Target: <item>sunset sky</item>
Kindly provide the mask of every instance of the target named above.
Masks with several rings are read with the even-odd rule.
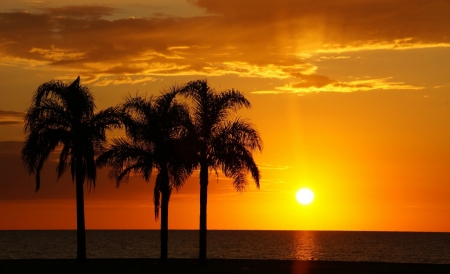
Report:
[[[23,115],[29,106],[32,94],[40,84],[53,79],[71,82],[78,76],[92,90],[98,110],[121,103],[127,94],[156,95],[165,87],[204,78],[218,91],[233,88],[242,91],[252,104],[252,109],[239,112],[239,116],[250,119],[258,129],[264,142],[263,154],[254,154],[262,175],[260,190],[250,180],[246,192],[238,193],[233,189],[231,180],[211,172],[209,182],[208,229],[317,230],[450,231],[450,0],[337,0],[333,1],[303,0],[127,0],[17,0],[0,2],[0,229],[75,229],[75,188],[68,173],[56,182],[56,151],[44,167],[40,192],[35,193],[34,176],[30,177],[22,165],[19,154],[24,140]],[[152,199],[154,180],[146,183],[137,176],[117,189],[106,168],[99,171],[97,187],[86,191],[86,229],[159,229],[159,222],[154,220]],[[197,171],[178,192],[173,192],[169,207],[169,229],[197,229],[199,222],[199,179]],[[296,190],[304,187],[311,188],[316,198],[310,205],[301,205],[295,199]]]

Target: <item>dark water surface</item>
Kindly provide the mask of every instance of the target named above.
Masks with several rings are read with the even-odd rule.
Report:
[[[412,263],[429,263],[450,264],[450,233],[385,232],[352,232],[330,231],[229,231],[208,231],[208,257],[220,259],[283,259],[349,261],[393,262]],[[76,258],[76,231],[66,231],[52,230],[50,231],[0,231],[0,259]],[[87,235],[87,258],[159,258],[159,231],[151,230],[88,230]],[[196,258],[198,253],[198,231],[175,230],[169,232],[169,258]]]

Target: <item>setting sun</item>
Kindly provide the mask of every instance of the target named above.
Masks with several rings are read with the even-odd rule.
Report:
[[[310,189],[306,188],[303,188],[298,191],[297,190],[296,197],[297,201],[301,204],[306,205],[310,204],[314,199],[314,194]]]

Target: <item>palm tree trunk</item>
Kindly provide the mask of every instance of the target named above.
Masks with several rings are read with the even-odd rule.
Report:
[[[200,167],[200,226],[199,235],[200,241],[199,256],[200,264],[205,264],[207,256],[207,198],[208,176],[208,166],[206,161],[202,161]]]
[[[77,224],[77,263],[86,263],[86,247],[85,226],[84,200],[83,183],[83,178],[81,174],[82,170],[82,163],[81,159],[77,156],[76,163],[76,190]]]
[[[161,233],[160,237],[161,245],[161,261],[166,261],[168,257],[168,207],[169,205],[170,191],[168,186],[162,190],[161,209],[161,228],[160,233]]]

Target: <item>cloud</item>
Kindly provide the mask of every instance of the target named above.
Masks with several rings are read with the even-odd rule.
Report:
[[[252,0],[246,1],[232,0],[228,1],[200,0],[192,0],[191,2],[205,9],[211,14],[219,15],[228,18],[243,19],[239,22],[247,26],[257,24],[272,25],[267,31],[272,34],[287,33],[292,38],[306,40],[303,38],[317,39],[321,46],[350,47],[357,44],[395,43],[400,40],[409,39],[413,40],[414,44],[419,43],[431,44],[438,43],[449,43],[448,33],[450,20],[448,13],[450,9],[450,2],[443,0],[420,1],[394,0],[363,0],[359,1],[347,0],[328,1],[288,0],[273,1],[269,0]],[[276,32],[270,32],[272,30],[279,30]]]
[[[361,42],[356,42],[352,44],[346,46],[338,45],[325,45],[320,49],[317,50],[318,53],[335,53],[363,51],[374,50],[402,50],[413,49],[436,48],[440,47],[442,48],[446,48],[450,47],[450,43],[446,42],[427,43],[411,38],[396,39],[392,41],[376,42],[378,43],[368,42],[365,43]]]
[[[99,81],[94,84],[96,86],[107,86],[113,84],[113,85],[128,84],[136,84],[140,83],[151,82],[156,81],[156,79],[151,77],[143,77],[135,79],[133,79],[130,77],[124,76],[120,76],[122,77],[117,77],[113,79],[106,79]]]
[[[450,2],[442,0],[427,1],[379,0],[302,1],[292,0],[271,1],[267,0],[231,1],[193,0],[189,3],[207,11],[208,16],[134,18],[104,19],[118,12],[116,9],[104,6],[71,6],[40,9],[41,13],[17,12],[0,13],[0,62],[11,66],[27,64],[29,69],[57,68],[67,74],[75,73],[81,75],[87,83],[100,86],[151,81],[157,77],[186,75],[205,76],[237,75],[242,77],[283,79],[292,82],[287,86],[281,86],[271,91],[258,91],[275,93],[291,91],[300,92],[318,92],[323,90],[348,91],[383,88],[389,86],[396,88],[417,89],[411,85],[377,79],[351,82],[337,81],[326,75],[319,75],[316,56],[321,53],[335,53],[371,50],[382,50],[442,47],[450,47]],[[347,58],[339,55],[335,57],[320,57],[319,61]]]
[[[23,120],[25,113],[13,111],[8,111],[0,110],[0,125],[21,125],[23,124]]]
[[[115,10],[116,9],[104,6],[98,6],[93,5],[89,6],[75,6],[53,7],[43,8],[44,11],[53,17],[60,18],[77,18],[94,19],[98,19],[102,17],[112,15]]]
[[[29,52],[29,53],[36,54],[40,55],[40,60],[52,62],[62,60],[74,60],[81,59],[84,54],[80,52],[76,52],[68,50],[60,49],[56,48],[52,45],[49,49],[37,48],[32,48]]]
[[[273,90],[264,90],[251,92],[255,94],[270,94],[293,93],[301,94],[323,92],[351,92],[377,90],[419,90],[424,88],[424,87],[405,84],[404,82],[391,82],[391,78],[371,79],[357,79],[345,82],[341,81],[332,80],[324,76],[314,75],[310,75],[313,77],[306,77],[304,81],[298,82],[292,82],[281,87],[277,87]]]
[[[258,166],[261,170],[285,170],[291,168],[291,166],[277,165],[270,164],[266,163],[259,163]]]
[[[314,60],[316,61],[320,61],[335,60],[344,59],[348,59],[351,57],[349,56],[341,56],[337,55],[339,56],[321,56]]]

